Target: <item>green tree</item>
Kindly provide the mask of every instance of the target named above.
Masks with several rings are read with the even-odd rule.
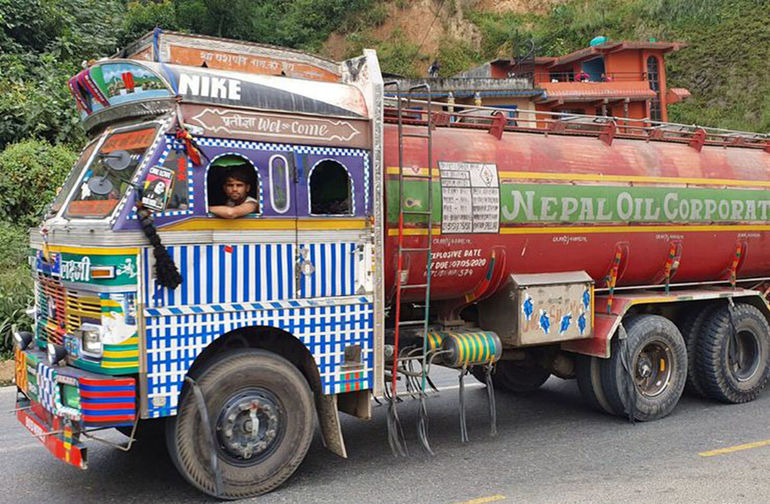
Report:
[[[3,175],[0,179],[0,220],[13,223],[23,228],[37,225],[44,209],[53,198],[76,159],[77,154],[61,145],[52,145],[46,141],[36,140],[28,140],[9,145],[0,155],[0,171]]]

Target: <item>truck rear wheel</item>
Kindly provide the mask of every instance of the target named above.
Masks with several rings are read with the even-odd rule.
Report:
[[[313,436],[314,419],[313,396],[304,377],[291,363],[276,354],[260,350],[241,350],[236,353],[226,354],[207,364],[197,378],[197,384],[203,395],[213,434],[219,469],[222,479],[221,493],[217,496],[216,481],[211,462],[211,446],[204,431],[195,394],[191,387],[186,386],[176,415],[167,422],[166,440],[170,455],[178,470],[190,483],[207,494],[227,499],[236,499],[263,494],[276,488],[292,475],[307,453]]]
[[[632,408],[634,419],[641,421],[649,421],[659,419],[671,413],[682,394],[686,382],[687,366],[686,346],[683,337],[673,322],[659,315],[641,315],[624,322],[627,337],[624,343],[616,336],[612,342],[612,357],[601,366],[602,387],[608,402],[614,411],[620,414],[627,414]]]
[[[496,389],[514,393],[524,393],[531,392],[539,388],[550,376],[550,372],[537,364],[524,362],[512,361],[498,361],[492,374],[492,383]],[[478,366],[474,366],[470,371],[478,381],[485,383],[485,373],[482,367]]]
[[[576,376],[579,390],[584,399],[595,409],[611,414],[616,414],[608,402],[602,388],[600,370],[602,359],[592,356],[582,355],[578,355],[576,362]]]
[[[729,307],[725,306],[717,310],[709,320],[704,333],[698,342],[696,358],[696,365],[705,394],[709,397],[727,403],[742,403],[754,400],[766,385],[770,368],[767,363],[770,344],[770,326],[761,311],[753,306],[745,304],[736,304],[733,310],[731,324]],[[733,338],[733,324],[736,334]]]
[[[702,397],[706,396],[702,386],[698,370],[695,364],[696,349],[699,340],[709,319],[713,315],[714,309],[713,303],[708,305],[699,307],[687,314],[678,326],[686,343],[688,363],[687,372],[686,390]]]

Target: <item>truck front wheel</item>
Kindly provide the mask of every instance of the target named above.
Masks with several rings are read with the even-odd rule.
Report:
[[[203,396],[210,426],[203,426],[198,401],[190,385],[185,386],[176,417],[170,418],[167,424],[166,439],[171,458],[180,473],[193,485],[208,494],[227,499],[236,499],[258,495],[271,491],[290,477],[304,458],[312,441],[314,421],[313,396],[303,375],[287,360],[270,352],[259,350],[241,350],[236,353],[226,354],[210,362],[198,375],[196,382]],[[221,483],[219,496],[211,460],[212,444],[203,428],[211,429]]]

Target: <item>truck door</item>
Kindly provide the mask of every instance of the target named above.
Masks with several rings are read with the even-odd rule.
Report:
[[[366,255],[372,249],[366,245],[371,233],[366,232],[367,222],[366,215],[369,199],[365,181],[366,151],[353,149],[336,149],[318,148],[308,153],[295,153],[297,208],[297,278],[298,298],[320,298],[356,295],[367,289],[363,286]]]

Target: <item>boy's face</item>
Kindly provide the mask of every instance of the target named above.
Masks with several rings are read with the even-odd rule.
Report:
[[[223,189],[226,195],[229,199],[237,204],[242,203],[246,198],[250,189],[250,185],[241,181],[231,177],[227,177],[224,184]]]

